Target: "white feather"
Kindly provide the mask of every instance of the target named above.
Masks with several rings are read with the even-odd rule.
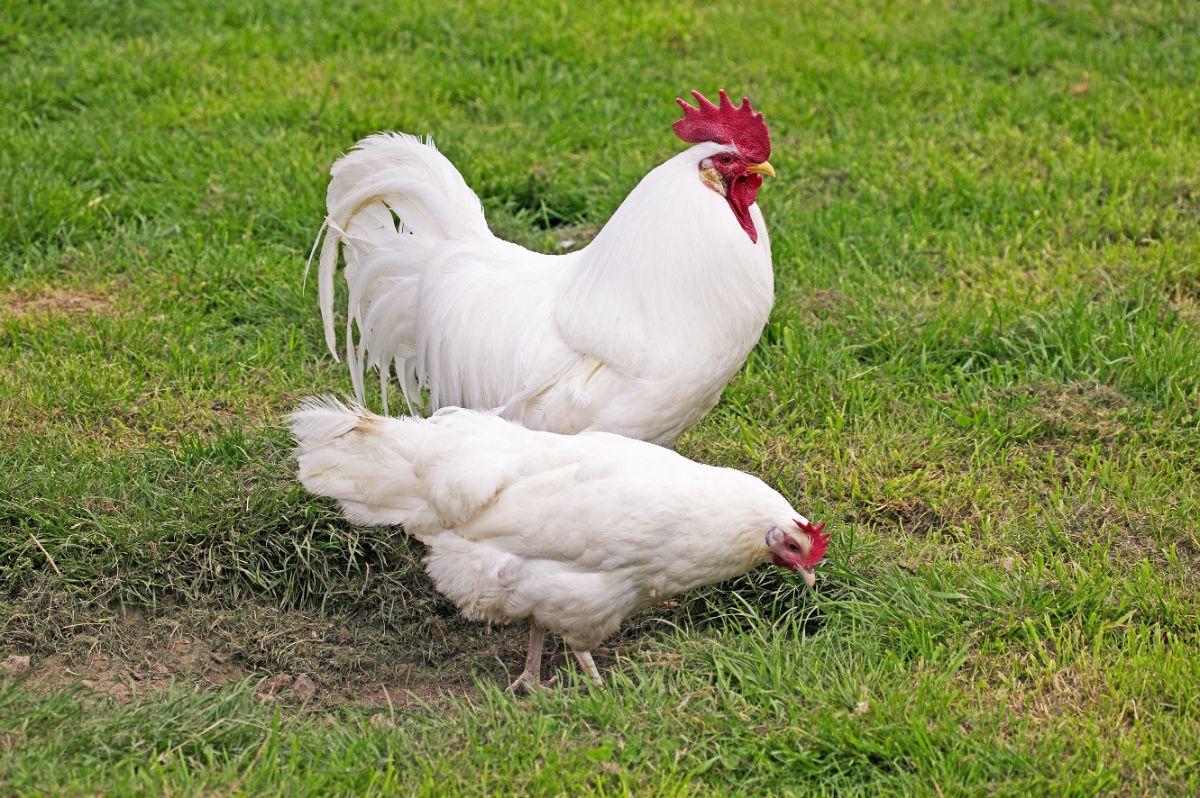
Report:
[[[366,524],[399,524],[429,547],[426,566],[437,587],[470,618],[503,622],[529,619],[561,635],[578,650],[589,650],[614,631],[626,615],[677,593],[744,573],[770,557],[765,537],[774,528],[793,529],[794,519],[806,522],[783,497],[756,478],[735,470],[698,464],[664,448],[600,431],[568,436],[526,429],[489,414],[465,410],[443,411],[428,419],[382,417],[329,400],[308,400],[289,419],[297,439],[300,480],[310,491],[337,499],[353,521]]]
[[[383,380],[394,370],[411,408],[426,387],[431,410],[451,405],[495,410],[527,426],[565,433],[600,429],[668,445],[709,411],[760,335],[774,301],[769,238],[757,205],[750,208],[759,236],[755,244],[742,229],[724,200],[699,180],[698,162],[727,148],[711,143],[698,144],[651,171],[629,195],[594,241],[582,250],[561,256],[539,255],[491,235],[477,199],[448,160],[415,137],[393,134],[369,137],[333,166],[319,275],[321,308],[329,347],[335,352],[333,289],[339,249],[344,254],[349,291],[346,350],[356,396],[364,401],[363,370],[377,368]]]

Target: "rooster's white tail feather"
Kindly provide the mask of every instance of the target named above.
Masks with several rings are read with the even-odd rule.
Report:
[[[318,286],[327,347],[338,357],[334,318],[334,282],[339,252],[345,257],[349,295],[346,324],[346,355],[358,401],[364,401],[364,371],[367,366],[379,369],[382,388],[394,368],[410,410],[419,398],[419,383],[415,365],[417,302],[421,274],[429,266],[439,242],[473,242],[492,238],[479,200],[452,164],[433,146],[433,141],[395,132],[369,136],[334,164],[327,196],[327,216],[317,239],[324,237],[319,260]],[[382,393],[386,413],[386,390]]]

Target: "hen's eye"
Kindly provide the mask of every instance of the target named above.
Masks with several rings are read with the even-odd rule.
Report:
[[[729,155],[723,155],[719,158],[723,164],[728,164],[732,163],[733,158]]]

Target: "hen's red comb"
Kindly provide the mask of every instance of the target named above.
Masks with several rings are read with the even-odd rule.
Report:
[[[822,522],[814,526],[811,522],[794,520],[801,532],[809,536],[811,540],[811,548],[804,564],[807,567],[811,568],[816,566],[824,556],[831,533],[822,533],[826,523]]]
[[[693,94],[699,107],[694,107],[679,97],[676,101],[684,112],[684,117],[673,124],[673,130],[680,139],[688,143],[715,142],[722,144],[733,144],[745,158],[755,163],[766,162],[770,155],[770,145],[769,134],[761,113],[754,113],[749,98],[744,97],[740,106],[734,106],[724,90],[720,90],[720,106],[715,105],[694,89]]]

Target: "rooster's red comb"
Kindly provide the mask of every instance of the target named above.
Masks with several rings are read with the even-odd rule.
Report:
[[[770,155],[770,143],[768,130],[761,114],[753,111],[749,98],[744,97],[740,106],[734,106],[724,90],[720,90],[720,105],[715,105],[694,89],[692,93],[700,107],[693,107],[681,98],[675,99],[684,112],[684,117],[673,124],[674,133],[682,140],[692,144],[711,141],[726,145],[733,144],[745,158],[755,163],[766,162]]]
[[[811,568],[816,566],[824,556],[831,533],[823,533],[825,522],[814,525],[809,521],[794,520],[801,532],[809,536],[811,541],[810,550],[804,565]]]

